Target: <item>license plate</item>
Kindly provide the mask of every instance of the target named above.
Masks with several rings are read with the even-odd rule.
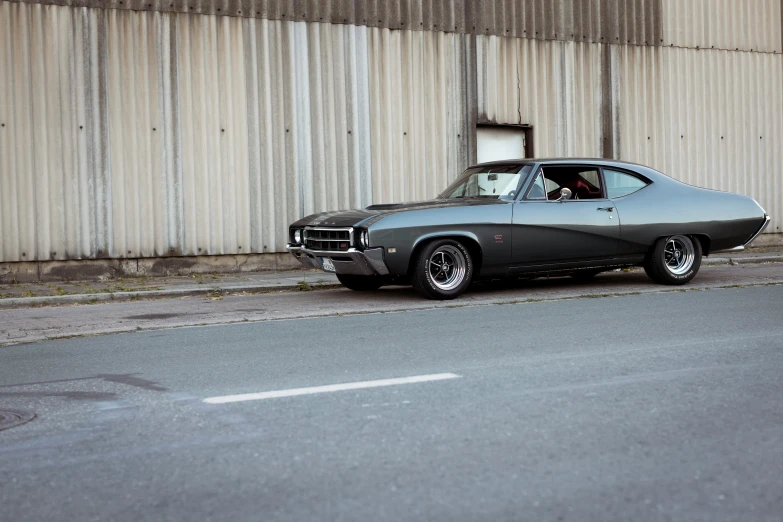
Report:
[[[336,271],[333,263],[331,259],[327,258],[322,258],[322,266],[325,271],[334,272]]]

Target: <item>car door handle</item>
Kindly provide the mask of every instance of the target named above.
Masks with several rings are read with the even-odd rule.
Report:
[[[596,209],[599,211],[613,212],[614,211],[614,207],[600,207]]]

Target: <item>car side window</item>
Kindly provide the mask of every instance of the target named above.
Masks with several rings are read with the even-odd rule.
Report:
[[[640,190],[648,185],[646,181],[626,173],[608,169],[604,169],[604,176],[607,193],[610,199],[626,196]]]
[[[547,200],[547,192],[545,188],[545,179],[542,172],[539,172],[529,192],[528,191],[527,199],[536,200]]]
[[[542,169],[545,176],[545,188],[548,200],[558,200],[561,196],[561,189],[567,188],[571,191],[573,200],[604,199],[599,170],[595,167],[572,165],[547,165]]]

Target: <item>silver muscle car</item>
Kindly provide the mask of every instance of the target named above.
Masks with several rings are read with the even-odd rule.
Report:
[[[375,205],[365,209],[322,213],[306,217],[290,225],[288,250],[306,267],[335,272],[342,285],[357,291],[375,290],[386,284],[410,284],[426,298],[451,299],[465,291],[472,281],[513,277],[533,277],[545,274],[590,278],[603,271],[630,266],[643,266],[648,276],[657,283],[679,285],[689,282],[698,272],[702,257],[714,252],[744,247],[763,231],[770,220],[764,210],[750,197],[689,186],[643,165],[595,159],[533,159],[486,163],[469,168],[435,200],[412,203]]]

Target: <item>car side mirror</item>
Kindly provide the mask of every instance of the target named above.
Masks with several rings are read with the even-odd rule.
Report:
[[[556,201],[562,202],[570,199],[572,195],[572,191],[568,188],[562,188],[560,192],[560,196]]]

